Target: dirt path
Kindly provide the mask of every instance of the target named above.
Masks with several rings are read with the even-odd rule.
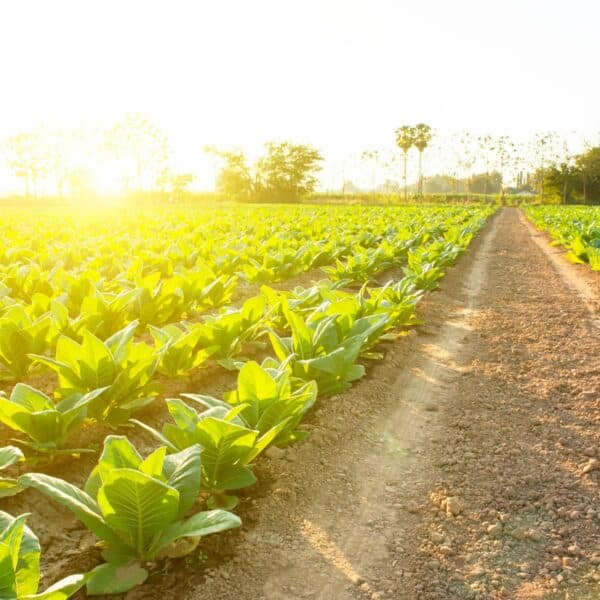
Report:
[[[311,420],[312,439],[297,448],[272,453],[259,467],[262,484],[242,505],[245,528],[220,537],[213,550],[225,560],[221,565],[175,583],[170,596],[190,600],[379,599],[492,599],[561,598],[575,600],[600,597],[600,368],[600,339],[587,303],[571,291],[516,209],[504,209],[491,221],[469,251],[443,280],[441,291],[431,294],[421,309],[427,324],[394,346],[383,361],[347,394],[325,400]],[[143,599],[144,587],[131,594]]]

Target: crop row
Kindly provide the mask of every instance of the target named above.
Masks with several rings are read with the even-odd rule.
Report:
[[[471,208],[425,211],[417,228],[388,226],[372,246],[358,248],[325,269],[330,278],[310,287],[281,292],[265,286],[240,307],[205,316],[197,323],[182,321],[161,327],[145,323],[155,342],[154,347],[134,337],[148,335],[138,318],[103,339],[85,325],[75,328],[77,318],[64,313],[67,326],[59,330],[53,310],[62,302],[49,294],[51,310],[33,318],[49,320],[54,342],[39,353],[24,347],[25,370],[44,367],[56,373],[59,383],[51,396],[23,382],[15,384],[9,397],[0,397],[0,421],[18,435],[16,445],[0,449],[0,468],[8,468],[24,460],[23,449],[32,456],[83,453],[89,448],[70,448],[69,437],[84,424],[119,426],[132,423],[153,436],[160,446],[144,459],[126,436],[110,435],[104,441],[104,449],[83,488],[43,473],[14,474],[0,479],[0,496],[14,495],[31,486],[67,508],[102,542],[104,562],[84,575],[69,577],[38,596],[40,545],[23,518],[0,512],[0,565],[6,581],[0,577],[0,598],[67,598],[85,584],[89,595],[123,592],[144,581],[149,574],[143,563],[169,555],[177,541],[188,537],[197,544],[201,536],[239,526],[241,519],[231,512],[238,502],[234,492],[256,483],[252,463],[269,445],[286,446],[307,437],[300,425],[318,398],[342,392],[365,374],[364,359],[380,358],[379,342],[397,336],[404,327],[417,323],[415,308],[424,290],[434,289],[445,270],[467,246],[490,213],[489,208]],[[157,373],[166,378],[185,376],[209,356],[218,357],[224,366],[238,370],[237,387],[219,398],[195,393],[165,400],[171,420],[159,430],[131,416],[158,398]],[[374,275],[404,264],[404,278],[379,286],[369,284]],[[266,339],[271,350],[261,363],[242,359],[243,343],[266,347]],[[28,315],[36,301],[26,304],[7,295],[2,320],[16,310]],[[356,282],[365,282],[357,292],[351,289]]]
[[[548,232],[552,236],[554,245],[560,245],[567,249],[566,258],[574,263],[587,264],[595,271],[600,271],[600,207],[568,206],[531,206],[525,208],[525,212],[537,227]]]
[[[421,272],[419,263],[427,258],[421,249],[432,241],[458,245],[468,214],[454,207],[423,210],[409,209],[404,213],[392,208],[387,215],[379,209],[359,209],[355,212],[343,211],[346,218],[340,221],[338,209],[319,209],[318,217],[302,209],[284,219],[279,210],[234,214],[247,225],[238,236],[233,230],[235,222],[230,213],[210,212],[180,225],[180,212],[148,223],[134,221],[131,226],[146,231],[147,246],[142,246],[141,234],[128,236],[115,224],[112,239],[102,224],[82,223],[80,231],[73,231],[51,219],[4,229],[10,244],[4,247],[5,259],[15,262],[0,267],[0,377],[10,380],[23,380],[33,363],[29,355],[53,355],[60,335],[81,342],[84,330],[104,341],[136,320],[136,334],[151,334],[160,349],[166,337],[179,337],[189,322],[203,321],[201,336],[206,348],[215,345],[214,333],[223,317],[209,314],[230,303],[241,279],[247,293],[249,284],[274,283],[321,266],[332,279],[347,283],[364,282],[377,273],[407,261],[410,269]],[[219,247],[208,234],[211,227],[217,237],[226,236]],[[229,349],[220,347],[221,359],[236,351],[235,344]],[[325,234],[323,226],[335,218],[336,229]],[[165,222],[173,226],[170,235],[165,232]],[[47,229],[38,230],[41,222]]]

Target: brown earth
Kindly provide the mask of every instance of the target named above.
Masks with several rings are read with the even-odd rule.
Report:
[[[322,400],[307,423],[312,435],[303,445],[283,451],[274,449],[256,465],[260,484],[249,490],[238,508],[245,524],[238,530],[206,538],[199,550],[184,558],[156,564],[148,583],[126,595],[128,599],[234,600],[345,599],[590,599],[600,597],[600,331],[597,325],[600,276],[553,258],[543,236],[528,226],[518,209],[504,209],[496,215],[442,281],[440,291],[428,295],[418,309],[426,324],[389,347],[385,359],[368,369],[368,376],[343,395]],[[92,539],[67,512],[29,491],[8,502],[36,506],[29,523],[42,537],[46,581],[91,567],[99,560]],[[585,280],[586,293],[575,283]]]

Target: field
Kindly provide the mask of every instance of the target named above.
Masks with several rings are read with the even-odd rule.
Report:
[[[537,226],[546,231],[552,236],[556,245],[562,246],[568,250],[566,256],[571,262],[579,264],[589,264],[593,270],[600,271],[600,209],[596,207],[573,206],[571,207],[537,206],[528,208],[526,212],[529,217]]]
[[[44,584],[86,569],[90,574],[63,582],[68,594],[86,584],[89,594],[124,592],[146,581],[171,586],[171,576],[160,576],[173,562],[184,571],[202,556],[209,566],[218,561],[218,552],[197,547],[201,536],[245,525],[234,512],[251,499],[258,482],[253,463],[265,452],[272,457],[307,438],[310,430],[302,423],[321,402],[333,402],[376,365],[393,342],[420,323],[416,308],[425,291],[435,290],[446,269],[462,254],[494,209],[487,207],[275,207],[262,208],[133,210],[130,214],[104,212],[68,213],[55,208],[31,218],[27,212],[11,209],[0,231],[5,242],[0,255],[0,373],[4,395],[0,399],[1,436],[12,444],[3,450],[2,508],[14,515],[30,513],[27,522],[42,541]],[[24,524],[16,520],[6,532],[22,530]]]
[[[118,594],[131,598],[439,598],[597,598],[599,575],[600,340],[597,334],[600,285],[594,262],[597,208],[452,206],[283,206],[72,211],[52,207],[38,213],[10,208],[0,231],[5,242],[0,255],[0,514],[0,551],[22,559],[4,559],[0,597],[28,598],[36,590],[40,562],[42,599]]]

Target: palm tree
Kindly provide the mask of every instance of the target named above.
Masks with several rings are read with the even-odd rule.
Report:
[[[402,150],[404,162],[404,201],[407,202],[407,158],[408,152],[413,145],[415,145],[415,128],[411,126],[405,125],[398,128],[395,133],[397,146]]]
[[[432,138],[432,134],[431,127],[424,123],[419,123],[414,128],[414,145],[417,149],[419,153],[418,172],[418,193],[419,197],[423,197],[423,187],[422,164],[422,155]]]

